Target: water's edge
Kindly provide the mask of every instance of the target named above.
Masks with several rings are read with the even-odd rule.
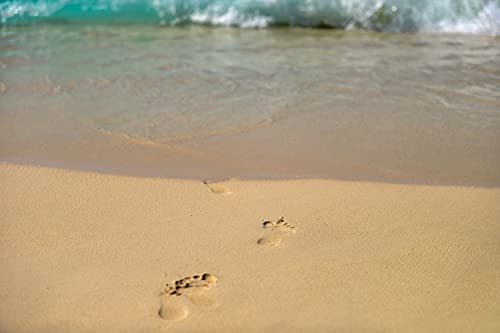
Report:
[[[291,28],[252,30],[193,27],[119,26],[40,25],[6,28],[0,36],[0,161],[130,175],[196,179],[243,178],[327,178],[405,183],[462,185],[500,187],[500,39],[487,36],[348,32]]]

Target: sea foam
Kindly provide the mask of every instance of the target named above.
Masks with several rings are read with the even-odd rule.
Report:
[[[3,25],[29,24],[37,22],[55,22],[70,23],[74,22],[95,23],[132,23],[170,25],[197,24],[246,28],[263,28],[275,26],[291,26],[348,29],[359,29],[396,32],[443,32],[500,35],[500,0],[312,0],[94,0],[11,0],[0,2],[0,17]]]

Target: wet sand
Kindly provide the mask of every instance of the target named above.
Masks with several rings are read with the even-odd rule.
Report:
[[[139,178],[5,164],[0,165],[0,328],[2,332],[236,332],[312,331],[317,332],[495,332],[499,330],[500,269],[498,263],[500,256],[500,190],[457,186],[428,186],[328,180],[299,180],[202,182],[190,180]]]
[[[92,26],[63,24],[4,28],[0,39],[0,60],[2,67],[0,90],[0,161],[114,174],[203,180],[233,177],[249,179],[305,179],[318,178],[414,184],[500,187],[500,71],[500,39],[492,36],[349,32],[314,29],[284,29],[248,30],[191,27],[163,29],[149,26]]]

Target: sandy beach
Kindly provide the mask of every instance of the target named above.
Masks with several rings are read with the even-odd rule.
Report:
[[[415,1],[411,0],[98,0],[0,0],[0,333],[276,333],[400,333],[499,333],[500,323],[500,0]]]
[[[4,163],[0,165],[0,332],[401,332],[497,332],[500,328],[500,242],[500,190],[468,187],[405,185],[327,180],[226,181],[217,183],[186,180],[116,176],[49,168],[29,167]]]

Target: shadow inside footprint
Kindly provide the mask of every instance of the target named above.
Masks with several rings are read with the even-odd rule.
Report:
[[[294,234],[298,228],[294,225],[284,221],[284,217],[283,217],[274,221],[267,220],[263,222],[263,228],[267,230],[267,234],[258,239],[257,243],[260,245],[275,246],[279,245],[284,237],[289,234]]]
[[[216,284],[218,279],[213,275],[205,272],[204,274],[185,277],[170,284],[166,284],[166,286],[162,293],[161,305],[158,313],[161,318],[167,320],[181,320],[187,317],[189,313],[187,301],[188,300],[195,305],[202,305],[207,306],[216,304],[211,298],[204,294],[206,290],[213,288]]]
[[[207,181],[203,181],[203,184],[208,187],[211,191],[212,193],[224,195],[225,196],[233,194],[231,193],[233,192],[229,189],[223,186],[221,182],[210,181],[206,180]]]
[[[167,297],[162,300],[161,305],[159,311],[159,315],[162,319],[174,321],[183,319],[187,317],[189,312],[184,300],[176,297]]]

